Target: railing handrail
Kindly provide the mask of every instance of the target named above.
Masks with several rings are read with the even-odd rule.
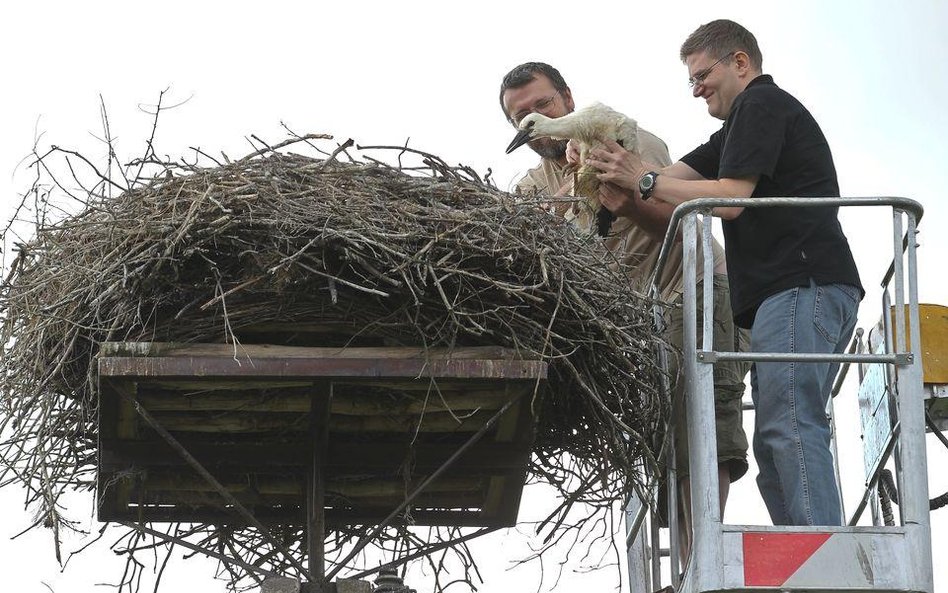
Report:
[[[698,350],[697,355],[699,361],[712,363],[720,361],[765,362],[816,362],[893,364],[902,366],[912,364],[914,356],[910,353],[873,354],[827,353],[783,353],[744,351],[740,352],[724,351],[710,351]]]
[[[650,289],[654,297],[659,294],[657,283],[663,270],[669,253],[676,239],[681,221],[685,216],[693,211],[706,210],[717,207],[771,207],[804,206],[814,207],[825,206],[892,206],[914,213],[917,224],[923,216],[924,208],[918,201],[909,198],[894,196],[876,196],[874,197],[774,197],[752,198],[698,198],[681,204],[676,207],[669,222],[656,265],[649,282]],[[883,287],[887,284],[894,270],[894,261],[890,266],[882,283]]]

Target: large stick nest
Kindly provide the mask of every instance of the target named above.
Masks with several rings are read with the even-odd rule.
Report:
[[[262,149],[235,162],[164,163],[150,156],[122,179],[95,172],[95,182],[77,190],[74,183],[53,183],[83,205],[78,213],[52,220],[49,207],[38,209],[31,239],[20,247],[0,291],[2,318],[2,455],[4,479],[26,485],[44,523],[58,525],[57,499],[67,487],[93,488],[95,471],[97,394],[94,362],[100,342],[114,341],[239,342],[242,328],[272,322],[328,322],[350,327],[352,340],[384,339],[387,344],[437,346],[500,345],[550,363],[548,390],[535,409],[539,427],[531,476],[561,490],[563,514],[575,500],[607,505],[626,496],[653,462],[653,436],[663,424],[668,405],[659,392],[651,300],[633,291],[627,275],[598,243],[533,203],[502,193],[465,167],[450,167],[436,157],[415,151],[355,153],[344,146],[328,154],[309,137]],[[92,164],[73,152],[55,150],[35,163],[42,171],[55,154],[77,167]],[[36,186],[33,196],[43,201],[51,188]],[[291,150],[315,152],[316,156],[295,155]],[[402,167],[402,159],[423,164]],[[370,155],[399,163],[388,165]]]

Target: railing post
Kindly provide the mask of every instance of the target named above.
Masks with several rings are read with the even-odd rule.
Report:
[[[644,529],[644,523],[648,509],[647,505],[648,501],[643,501],[638,494],[634,493],[630,498],[625,510],[627,562],[630,593],[645,592],[650,588],[649,576],[650,572],[649,568],[650,560],[648,547],[646,543],[646,533]]]
[[[694,571],[694,582],[699,583],[699,590],[711,590],[723,583],[723,563],[720,542],[720,515],[716,450],[715,415],[713,400],[713,365],[697,360],[696,220],[697,212],[687,214],[683,222],[683,266],[684,280],[683,311],[684,323],[683,356],[687,409],[687,426],[689,442],[691,509],[693,534],[691,558],[700,558],[700,562],[689,562],[689,571]],[[706,284],[703,289],[708,292],[712,287]],[[705,311],[705,315],[710,315],[712,311]]]
[[[927,455],[925,438],[924,401],[917,285],[916,234],[916,220],[912,213],[908,211],[907,254],[908,265],[909,327],[910,350],[915,355],[910,365],[896,367],[898,416],[901,428],[899,454],[902,470],[900,497],[900,507],[903,525],[917,525],[914,543],[916,550],[916,568],[919,579],[927,579],[926,590],[933,590],[927,467]],[[895,236],[896,344],[899,352],[906,352],[905,313],[903,290],[901,224],[903,211],[894,208]]]

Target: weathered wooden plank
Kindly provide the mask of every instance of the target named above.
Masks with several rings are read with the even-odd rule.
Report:
[[[374,479],[361,481],[339,480],[327,480],[325,486],[327,496],[360,497],[387,497],[402,498],[419,484],[420,480],[403,481]],[[235,497],[243,493],[251,493],[261,495],[285,495],[298,497],[303,502],[304,486],[302,478],[257,475],[251,480],[230,476],[215,476]],[[135,492],[169,493],[178,492],[214,492],[214,488],[198,475],[151,471],[143,482],[133,480],[134,487],[130,499],[135,500]],[[486,485],[482,478],[463,476],[438,479],[425,490],[426,496],[464,492],[480,492]]]
[[[485,513],[511,523],[516,523],[522,492],[522,486],[526,480],[527,463],[520,467],[491,478],[491,482],[483,508]],[[539,405],[543,392],[532,390],[522,395],[519,405],[511,410],[515,414],[509,414],[499,426],[495,438],[496,443],[513,442],[526,438],[532,440],[535,430],[536,417],[530,411]]]
[[[145,516],[149,522],[189,522],[241,526],[245,523],[240,517],[231,512],[217,508],[152,506],[109,507],[99,510],[99,521],[138,520]],[[412,511],[412,524],[421,526],[498,527],[513,525],[485,515],[479,511],[461,510],[432,510],[416,509]],[[327,509],[327,526],[339,526],[374,524],[386,517],[391,508],[373,509]],[[255,517],[265,525],[301,525],[305,522],[303,509],[261,507],[251,507]],[[404,519],[396,519],[392,524],[405,524]]]
[[[249,378],[230,379],[217,377],[201,378],[182,377],[173,379],[152,379],[144,380],[133,378],[121,380],[130,381],[137,380],[139,385],[149,390],[196,394],[220,391],[286,391],[307,388],[313,384],[312,379],[288,379],[279,377],[259,379]],[[349,379],[337,378],[332,381],[336,389],[341,389],[348,393],[360,393],[366,390],[381,389],[420,396],[439,390],[444,393],[458,393],[487,394],[497,392],[499,380],[495,379],[479,380],[475,379],[425,378],[417,380],[407,380],[403,378],[380,380],[369,378]],[[533,389],[536,379],[517,380],[506,379],[511,383]]]
[[[163,428],[174,433],[231,434],[294,433],[304,433],[308,426],[307,415],[302,413],[295,416],[288,414],[263,414],[258,412],[246,413],[234,412],[218,415],[190,413],[180,414],[162,412],[153,415]]]
[[[264,344],[240,344],[236,346],[228,344],[160,342],[105,342],[100,345],[99,357],[218,357],[235,360],[266,358],[343,359],[448,359],[521,360],[527,358],[516,351],[496,346],[444,348],[402,347],[309,347]]]
[[[508,477],[504,475],[499,476],[495,475],[490,477],[486,495],[482,503],[484,509],[492,514],[499,514],[504,510],[505,494],[508,489]]]
[[[453,412],[460,415],[477,410],[498,410],[505,404],[509,396],[501,388],[494,391],[478,391],[464,392],[432,389],[420,397],[402,397],[397,399],[383,395],[358,395],[342,393],[334,403],[332,413],[338,415],[347,415],[362,416],[378,414],[407,415],[427,414],[433,412]]]
[[[100,376],[153,379],[162,378],[245,378],[278,377],[287,379],[314,378],[402,378],[408,380],[426,380],[430,377],[442,378],[491,379],[545,379],[547,372],[547,363],[539,361],[479,359],[363,358],[316,358],[308,357],[258,358],[241,362],[231,357],[211,356],[170,356],[166,357],[99,357],[98,368]]]
[[[184,392],[156,388],[139,384],[138,400],[152,413],[167,411],[243,411],[307,413],[310,407],[312,386],[294,387],[264,394],[257,390]],[[451,410],[460,413],[478,409],[495,410],[503,406],[513,390],[496,389],[492,391],[459,392],[442,389],[431,389],[429,393],[421,396],[400,396],[392,393],[362,394],[347,393],[343,390],[337,390],[332,405],[331,413],[339,415],[370,415],[385,414],[402,415]]]
[[[278,322],[254,323],[234,329],[236,333],[245,334],[274,333],[313,333],[334,334],[341,333],[345,335],[352,336],[358,332],[361,327],[351,322],[331,320],[313,322],[296,322],[292,323]]]
[[[279,378],[260,379],[248,378],[241,378],[234,380],[223,378],[181,378],[169,380],[155,380],[139,381],[139,385],[147,389],[162,390],[182,393],[209,393],[217,391],[289,390],[312,387],[313,381],[309,379],[290,380]]]
[[[99,385],[100,395],[105,390],[113,390],[112,397],[101,397],[97,412],[98,416],[98,448],[100,452],[107,448],[105,444],[110,440],[114,441],[121,437],[127,437],[127,435],[119,435],[118,420],[119,416],[118,407],[124,399],[114,393],[114,386],[108,378],[99,378]],[[104,510],[118,506],[119,501],[128,500],[128,487],[126,482],[111,484],[113,477],[112,472],[103,472],[101,468],[97,471],[96,502],[97,513],[101,514]]]
[[[130,439],[135,439],[140,437],[140,432],[138,428],[138,416],[130,402],[126,398],[121,396],[122,393],[135,397],[137,390],[137,386],[133,383],[118,381],[112,381],[107,383],[115,398],[113,398],[116,414],[115,421],[115,433],[119,438]]]
[[[330,442],[325,467],[332,476],[394,473],[407,463],[415,473],[427,473],[439,467],[453,453],[453,446],[443,443],[436,444],[397,442]],[[305,443],[218,444],[182,441],[182,445],[207,468],[240,468],[250,473],[268,469],[287,468],[297,471],[306,466],[309,459],[309,451]],[[101,439],[99,460],[101,471],[116,472],[136,468],[185,467],[187,463],[163,441],[123,441],[114,439]],[[479,475],[526,467],[530,454],[530,442],[497,444],[489,441],[480,441],[455,462],[453,471],[473,473]]]
[[[306,432],[307,424],[306,415],[230,412],[222,415],[188,413],[184,414],[163,412],[154,414],[155,419],[167,430],[176,433],[230,433],[245,434]],[[353,416],[331,415],[329,432],[346,434],[357,433],[405,433],[414,432],[437,433],[474,432],[482,426],[491,415],[488,411],[474,411],[462,416],[446,412],[427,413],[422,416]]]
[[[259,390],[229,390],[225,391],[189,390],[181,391],[169,389],[170,385],[160,388],[147,384],[139,384],[139,400],[146,409],[153,413],[168,412],[224,412],[229,411],[308,414],[312,400],[312,382],[302,387],[294,387],[276,390],[274,389],[264,393]]]
[[[213,492],[187,491],[133,490],[130,505],[154,509],[157,505],[185,508],[204,507],[210,509],[224,509],[220,496]],[[467,510],[480,509],[483,498],[482,492],[457,492],[448,494],[440,493],[421,495],[413,506],[412,511],[430,509],[463,509]],[[345,496],[327,491],[326,501],[330,506],[325,507],[327,516],[340,510],[358,511],[364,509],[395,508],[404,499],[397,496]],[[243,505],[259,509],[279,507],[303,508],[303,498],[293,495],[247,491],[233,493],[234,497]]]

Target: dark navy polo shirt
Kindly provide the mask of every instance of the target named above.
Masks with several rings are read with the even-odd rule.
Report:
[[[771,76],[761,75],[753,80],[737,97],[723,126],[705,143],[681,159],[707,179],[760,176],[752,197],[832,197],[840,195],[835,168],[829,146],[817,122],[798,100],[775,85]],[[837,218],[838,207],[768,207],[746,209],[736,219],[723,221],[723,226],[732,306],[737,326],[751,328],[758,307],[767,297],[793,287],[809,285],[811,278],[819,285],[842,283],[862,288],[852,253]]]

